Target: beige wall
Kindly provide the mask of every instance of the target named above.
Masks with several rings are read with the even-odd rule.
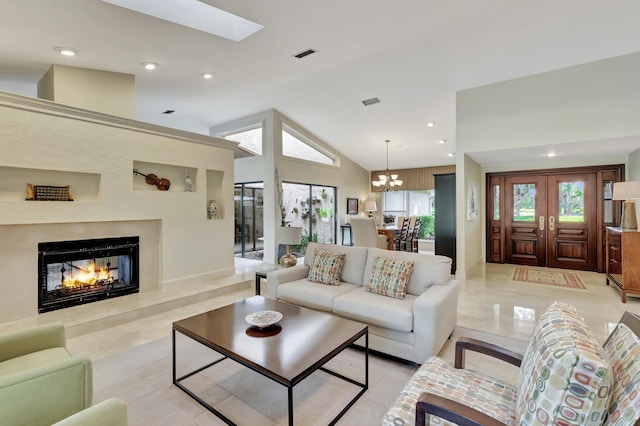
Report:
[[[467,178],[467,173],[477,177],[477,164],[466,154],[474,152],[599,140],[604,144],[616,144],[616,139],[640,136],[640,121],[636,118],[640,107],[640,54],[637,53],[457,92],[457,136],[456,149],[458,190]],[[476,238],[477,232],[458,232],[458,259],[464,259],[464,263],[459,263],[459,270],[467,270],[473,266],[476,258],[464,255],[474,253],[484,253],[486,236],[482,230],[482,238]],[[628,163],[628,175],[638,177],[638,164],[640,155],[636,152],[627,158],[603,155],[573,163],[554,160],[552,167]],[[484,192],[485,173],[493,171],[520,170],[551,167],[548,161],[524,158],[519,163],[481,169],[480,181]],[[465,209],[458,209],[458,225],[465,222]],[[486,203],[483,196],[481,208],[483,215]],[[462,200],[460,193],[457,201]]]
[[[38,97],[44,99],[67,105],[121,117],[135,119],[135,75],[58,65],[52,65],[38,83]]]
[[[152,258],[157,253],[156,271],[145,271],[145,288],[160,288],[169,281],[178,284],[183,280],[195,276],[219,276],[233,273],[233,143],[213,138],[62,106],[46,101],[0,93],[0,180],[0,250],[3,254],[2,272],[4,277],[18,277],[20,272],[12,269],[12,265],[37,256],[37,245],[28,244],[35,229],[46,229],[40,241],[67,239],[53,224],[62,224],[73,231],[68,235],[97,238],[122,223],[123,229],[114,232],[130,235],[132,223],[152,223],[158,235],[145,237],[145,241],[158,245],[149,248]],[[72,193],[77,187],[73,202],[24,201],[25,183],[44,185],[70,184]],[[145,178],[134,176],[132,170],[137,164],[156,168],[141,171],[172,177],[171,191],[163,192],[143,183]],[[213,197],[217,200],[221,219],[207,220],[207,200]],[[7,317],[11,298],[0,298],[0,323],[15,319]],[[219,172],[223,180],[214,188],[207,188],[207,170]],[[36,285],[31,276],[20,281],[19,291],[34,292]],[[187,169],[193,172],[194,192],[185,192],[184,173]],[[0,280],[0,293],[12,294],[15,282]],[[19,315],[36,313],[37,300],[33,300]],[[31,233],[21,236],[19,230]],[[15,258],[15,263],[4,257]]]
[[[346,212],[346,198],[359,198],[361,207],[369,197],[369,173],[365,170],[293,121],[274,109],[210,128],[210,135],[219,135],[262,122],[264,131],[264,156],[245,158],[235,160],[235,182],[264,181],[264,227],[265,246],[264,261],[277,264],[278,230],[280,226],[280,216],[277,210],[274,173],[276,167],[281,181],[333,186],[337,187],[337,241],[341,241],[339,225],[343,223]],[[339,158],[339,166],[335,167],[302,160],[293,159],[281,156],[281,133],[283,123],[317,143],[321,147],[337,154]]]

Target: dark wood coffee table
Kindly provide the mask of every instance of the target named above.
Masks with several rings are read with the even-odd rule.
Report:
[[[173,323],[172,339],[173,351],[173,383],[229,425],[236,424],[207,403],[180,382],[223,360],[229,358],[285,386],[288,391],[288,415],[289,425],[293,425],[293,387],[317,370],[322,370],[362,388],[359,392],[329,424],[334,425],[368,388],[368,328],[365,324],[259,296],[255,296],[243,301],[188,318]],[[222,357],[181,377],[176,377],[176,331],[219,353]],[[363,336],[365,340],[364,353],[364,383],[324,368],[323,365]],[[263,310],[274,310],[282,313],[283,317],[279,325],[262,330],[251,327],[244,321],[247,314]]]

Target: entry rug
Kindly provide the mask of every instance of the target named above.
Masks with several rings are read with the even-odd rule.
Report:
[[[518,281],[537,284],[544,284],[568,288],[583,289],[587,289],[577,273],[573,272],[568,272],[530,269],[523,267],[516,267],[512,278],[514,281]]]

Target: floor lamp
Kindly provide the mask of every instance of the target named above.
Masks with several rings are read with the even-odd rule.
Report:
[[[279,260],[280,265],[286,268],[289,267],[295,266],[297,262],[297,258],[291,254],[290,249],[290,245],[298,245],[301,243],[302,227],[280,227],[280,243],[286,245],[286,254],[282,256]]]
[[[624,200],[622,206],[622,215],[620,227],[624,230],[637,230],[637,223],[635,203],[634,199],[640,198],[640,181],[630,181],[626,182],[615,182],[613,188],[613,200]]]

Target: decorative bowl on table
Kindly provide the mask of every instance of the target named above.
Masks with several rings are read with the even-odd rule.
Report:
[[[283,317],[282,313],[275,311],[264,310],[266,311],[260,311],[249,314],[245,317],[245,321],[249,324],[256,327],[261,328],[265,328],[273,325],[280,321]]]

